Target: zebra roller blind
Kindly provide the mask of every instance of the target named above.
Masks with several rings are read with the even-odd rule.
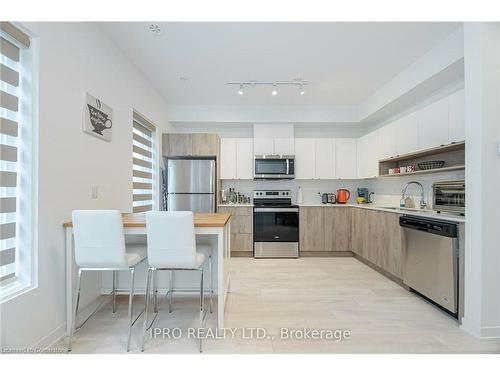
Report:
[[[21,118],[19,113],[23,99],[20,88],[22,67],[23,63],[21,49],[29,47],[29,37],[9,22],[0,22],[0,282],[16,277],[16,256],[18,245],[17,236],[19,235],[18,210],[20,197],[18,196],[19,186],[19,149],[23,140],[20,136],[23,124],[19,122]]]
[[[155,126],[138,114],[134,112],[133,123],[133,212],[137,213],[149,211],[153,209],[153,197],[154,191],[153,187],[155,171],[155,150],[156,148],[154,135],[155,131]]]

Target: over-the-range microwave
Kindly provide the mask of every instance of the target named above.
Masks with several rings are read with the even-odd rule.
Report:
[[[294,179],[295,175],[294,171],[295,159],[294,155],[255,155],[254,162],[254,179]]]

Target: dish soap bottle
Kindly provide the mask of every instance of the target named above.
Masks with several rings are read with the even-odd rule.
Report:
[[[303,203],[303,195],[302,191],[301,186],[298,187],[297,200],[297,204],[299,204],[299,205]]]

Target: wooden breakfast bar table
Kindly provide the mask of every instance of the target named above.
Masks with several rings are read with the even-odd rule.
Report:
[[[216,282],[217,296],[217,324],[218,328],[224,328],[224,312],[227,295],[229,289],[230,233],[230,214],[226,213],[194,213],[194,223],[196,235],[207,235],[214,238],[213,260],[216,261],[217,269],[213,282]],[[74,261],[74,251],[73,228],[72,222],[66,222],[63,226],[65,231],[66,263],[66,331],[69,336],[71,329],[74,310],[73,306],[75,287],[75,282],[77,267]],[[146,227],[145,214],[123,214],[123,223],[125,235],[146,235]]]

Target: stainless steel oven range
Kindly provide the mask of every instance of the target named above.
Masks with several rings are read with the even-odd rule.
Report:
[[[299,206],[291,204],[291,194],[290,190],[257,190],[253,192],[254,202],[254,258],[297,258],[299,255]]]

